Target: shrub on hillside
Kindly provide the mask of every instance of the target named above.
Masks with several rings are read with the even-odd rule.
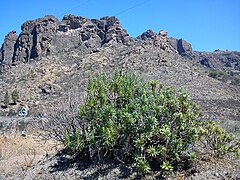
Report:
[[[201,138],[201,142],[205,145],[206,148],[210,150],[209,152],[213,155],[218,157],[222,157],[226,155],[232,156],[239,158],[240,152],[240,139],[239,139],[233,134],[229,133],[217,124],[216,122],[212,121],[207,121],[205,122],[201,122],[201,127],[199,127],[199,134]]]
[[[112,78],[105,75],[100,75],[90,78],[87,90],[87,97],[85,103],[81,105],[78,110],[77,117],[73,114],[75,124],[66,125],[67,120],[62,127],[61,134],[65,146],[69,151],[94,160],[105,160],[109,158],[113,158],[121,162],[135,164],[137,170],[145,173],[153,169],[157,170],[168,171],[179,168],[183,164],[189,163],[195,159],[196,155],[193,149],[195,143],[205,138],[204,143],[216,152],[214,154],[223,154],[230,152],[239,153],[239,141],[235,141],[234,137],[224,137],[229,134],[222,131],[220,127],[212,123],[198,121],[199,111],[195,103],[190,100],[186,92],[182,90],[177,91],[170,87],[163,87],[156,81],[145,82],[133,74],[126,74],[122,75],[116,70]],[[220,147],[223,142],[224,148]]]
[[[65,131],[65,145],[75,151],[80,152],[84,152],[92,158],[103,159],[110,156],[119,159],[124,162],[129,161],[135,161],[137,168],[141,171],[146,172],[153,168],[158,167],[164,170],[170,170],[178,163],[190,156],[190,153],[187,151],[189,146],[198,139],[198,135],[197,128],[199,123],[197,119],[199,112],[195,104],[190,101],[187,94],[182,90],[177,92],[171,87],[164,88],[155,81],[145,82],[132,74],[125,74],[122,76],[116,71],[112,79],[103,74],[96,77],[90,78],[87,90],[88,94],[85,104],[81,105],[78,112],[79,122],[80,126],[73,131]]]
[[[19,99],[19,94],[17,90],[18,89],[14,89],[11,95],[12,97],[13,103],[16,104]]]
[[[222,77],[223,75],[224,77],[224,73],[220,71],[214,70],[212,70],[210,71],[208,76],[212,77],[213,78],[218,79]]]

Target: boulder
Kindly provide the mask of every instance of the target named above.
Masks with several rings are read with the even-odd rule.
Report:
[[[179,53],[180,54],[186,54],[192,51],[192,47],[191,44],[182,39],[179,39],[177,43],[177,50]]]
[[[168,32],[165,30],[160,30],[159,33],[160,36],[167,37]]]
[[[174,49],[178,51],[177,52],[181,55],[184,55],[192,52],[192,48],[191,44],[182,39],[178,39],[170,37],[168,38],[167,39],[167,40]]]
[[[177,49],[178,39],[170,37],[168,37],[167,40],[174,49],[177,50],[178,48]]]
[[[157,33],[154,32],[150,29],[147,30],[147,31],[143,33],[139,36],[136,38],[143,40],[155,39],[157,37]]]
[[[200,60],[199,59],[200,64],[208,68],[213,68],[214,67],[213,64],[208,60],[210,59],[204,58]]]

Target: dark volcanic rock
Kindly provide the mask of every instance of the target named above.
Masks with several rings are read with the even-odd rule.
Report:
[[[59,22],[54,16],[46,16],[39,22],[36,24],[33,39],[33,48],[31,54],[31,58],[33,58],[44,55],[48,55],[49,54],[51,50],[51,46],[50,46],[52,42],[55,37],[56,32]]]
[[[166,37],[168,33],[168,32],[164,30],[160,30],[159,33],[160,36],[162,36]]]
[[[213,68],[213,64],[210,62],[208,58],[200,58],[199,60],[200,64],[204,66],[209,68]]]
[[[82,27],[82,25],[88,21],[88,19],[84,17],[71,15],[65,15],[62,20],[59,26],[58,30],[61,31],[66,32],[72,29],[76,29]]]
[[[236,51],[223,51],[217,50],[213,52],[202,52],[194,51],[188,54],[187,53],[187,58],[195,62],[198,62],[204,66],[208,68],[216,69],[216,70],[224,72],[230,73],[230,72],[237,75],[240,75],[240,52]]]
[[[179,54],[184,55],[189,53],[193,51],[192,50],[191,44],[182,39],[178,39],[170,37],[169,39],[168,37],[168,41],[174,49],[178,51]]]
[[[17,41],[15,45],[14,57],[13,58],[13,63],[22,62],[27,62],[31,59],[33,59],[43,55],[47,55],[50,51],[50,45],[54,37],[56,32],[57,26],[59,22],[54,16],[49,15],[35,20],[31,20],[24,23],[21,27],[22,32],[21,32]]]
[[[175,48],[169,43],[167,35],[167,31],[163,30],[160,30],[160,32],[158,34],[149,29],[141,35],[136,38],[145,41],[147,43],[156,47],[160,47],[161,50],[165,51],[172,52],[176,53],[177,52]]]
[[[17,38],[17,36],[16,31],[12,31],[10,32],[6,35],[6,36],[3,44],[0,51],[0,64],[2,68],[5,66],[11,66],[14,50],[14,46],[16,42]]]
[[[172,37],[168,37],[167,41],[168,39],[168,41],[175,50],[179,49],[178,48],[177,46],[178,42],[178,39]]]
[[[55,53],[66,51],[77,48],[84,51],[94,51],[100,47],[104,45],[108,45],[116,43],[121,43],[126,44],[132,40],[127,31],[123,29],[119,21],[116,17],[104,17],[99,20],[95,19],[89,19],[84,17],[71,15],[65,15],[60,23],[54,16],[49,15],[42,18],[25,22],[21,27],[21,33],[17,39],[16,32],[11,32],[7,35],[3,45],[1,49],[0,62],[5,62],[5,64],[16,64],[19,62],[29,62],[29,60]]]
[[[179,54],[190,60],[197,62],[206,67],[226,71],[234,72],[235,74],[239,74],[240,70],[240,52],[222,51],[216,51],[211,53],[203,52],[198,52],[192,51],[192,47],[191,44],[182,39],[178,39],[169,37],[167,31],[162,30],[158,33],[148,30],[135,39],[129,36],[129,35],[125,29],[123,29],[119,21],[116,17],[104,17],[100,19],[89,19],[85,17],[72,15],[65,15],[61,22],[53,16],[49,15],[42,18],[25,22],[21,28],[22,30],[18,38],[15,31],[10,32],[6,37],[0,51],[0,61],[1,69],[8,66],[15,65],[20,62],[28,62],[32,59],[40,58],[52,54],[56,54],[60,52],[67,52],[75,49],[80,50],[82,54],[99,51],[100,47],[110,46],[116,44],[132,45],[141,44],[147,48],[156,47],[161,51],[165,51]]]
[[[147,31],[143,33],[139,36],[137,38],[144,40],[153,39],[153,40],[156,39],[157,35],[158,34],[154,32],[150,29],[148,30]]]
[[[116,17],[108,17],[108,16],[100,19],[100,26],[99,25],[97,26],[101,28],[104,23],[104,27],[103,32],[105,31],[105,36],[103,40],[103,44],[106,43],[110,43],[108,42],[115,43],[121,43],[125,44],[129,42],[131,39],[131,38],[125,29],[123,29],[119,21]],[[102,23],[103,21],[103,24]]]
[[[141,40],[148,41],[152,42],[152,45],[156,46],[165,51],[171,52],[175,52],[181,54],[179,55],[184,55],[189,53],[193,51],[192,50],[191,44],[182,39],[178,39],[170,37],[167,37],[168,32],[164,30],[160,30],[158,34],[154,32],[152,30],[148,30],[141,35],[136,38]]]
[[[182,39],[179,39],[177,45],[177,49],[180,54],[185,54],[192,51],[192,49],[191,44]]]
[[[125,44],[129,42],[131,38],[127,32],[122,27],[118,19],[114,17],[104,17],[99,20],[95,19],[90,20],[90,19],[84,17],[71,15],[66,15],[63,19],[59,26],[54,43],[52,44],[55,52],[59,52],[65,50],[65,51],[71,49],[76,48],[84,50],[95,50],[100,47],[107,44],[117,43],[121,43]]]
[[[96,26],[92,26],[92,24],[90,20],[84,17],[77,16],[71,15],[65,15],[59,26],[57,31],[56,34],[55,40],[52,45],[52,49],[54,53],[60,52],[63,51],[67,51],[70,49],[78,48],[83,49],[87,49],[86,45],[88,40],[90,40],[92,36],[96,34]],[[98,47],[100,43],[101,44],[99,39],[95,39],[96,45]],[[88,30],[88,26],[93,27],[89,29]]]

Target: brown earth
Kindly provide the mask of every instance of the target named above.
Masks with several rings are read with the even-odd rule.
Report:
[[[35,164],[41,160],[45,158],[56,151],[60,147],[58,143],[52,140],[44,140],[37,135],[33,134],[25,136],[15,134],[15,135],[6,135],[0,137],[0,179],[12,179],[24,177],[26,171]]]

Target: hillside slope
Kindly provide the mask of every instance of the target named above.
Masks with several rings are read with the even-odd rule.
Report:
[[[61,22],[53,16],[47,16],[38,19],[25,22],[22,26],[22,31],[18,37],[15,31],[10,32],[6,37],[1,50],[0,65],[2,70],[1,81],[1,98],[3,101],[4,91],[10,91],[17,87],[20,95],[21,104],[30,107],[30,114],[37,115],[46,104],[51,102],[62,96],[70,86],[78,86],[85,83],[89,75],[96,71],[105,71],[112,72],[114,68],[126,70],[132,70],[138,73],[143,77],[149,79],[158,79],[161,83],[177,87],[184,87],[191,95],[193,99],[199,101],[207,117],[213,119],[220,119],[239,120],[239,88],[207,77],[209,70],[194,63],[199,62],[210,68],[215,68],[221,70],[234,70],[235,74],[239,71],[238,64],[240,57],[239,52],[231,52],[219,51],[211,53],[199,52],[192,51],[191,45],[184,40],[168,37],[167,32],[162,30],[158,33],[148,30],[138,37],[134,38],[130,37],[122,27],[118,19],[114,17],[105,17],[100,20],[71,15],[66,15]],[[10,106],[8,109],[1,109],[2,115],[7,115],[12,108],[11,114],[16,114],[19,107]],[[228,67],[230,63],[232,69]],[[225,59],[229,59],[227,63]],[[221,57],[218,62],[218,57]],[[206,61],[203,62],[204,57]]]
[[[240,91],[239,86],[223,81],[209,77],[209,70],[214,69],[226,73],[232,73],[234,77],[239,78],[239,73],[240,53],[228,51],[204,52],[197,52],[192,50],[191,44],[182,39],[168,37],[167,32],[162,30],[158,33],[148,30],[136,38],[131,37],[122,27],[119,21],[116,17],[105,17],[98,20],[72,15],[66,15],[61,22],[53,16],[47,16],[35,20],[31,20],[24,23],[21,28],[22,32],[18,36],[14,30],[7,35],[0,51],[0,99],[4,100],[6,90],[10,94],[16,88],[19,94],[19,99],[17,103],[10,102],[6,108],[3,103],[0,109],[0,132],[5,133],[9,130],[8,126],[16,125],[12,121],[18,114],[21,107],[25,107],[28,111],[28,118],[18,118],[25,123],[32,118],[32,120],[44,118],[46,112],[50,106],[55,105],[69,93],[80,93],[82,102],[86,94],[86,86],[88,82],[88,78],[98,72],[103,72],[112,74],[117,67],[123,73],[127,71],[133,72],[145,79],[157,80],[164,85],[168,85],[178,88],[184,88],[190,95],[192,100],[198,102],[203,113],[203,119],[222,120],[223,125],[232,132],[239,133],[240,123]],[[21,128],[20,131],[29,131]]]

